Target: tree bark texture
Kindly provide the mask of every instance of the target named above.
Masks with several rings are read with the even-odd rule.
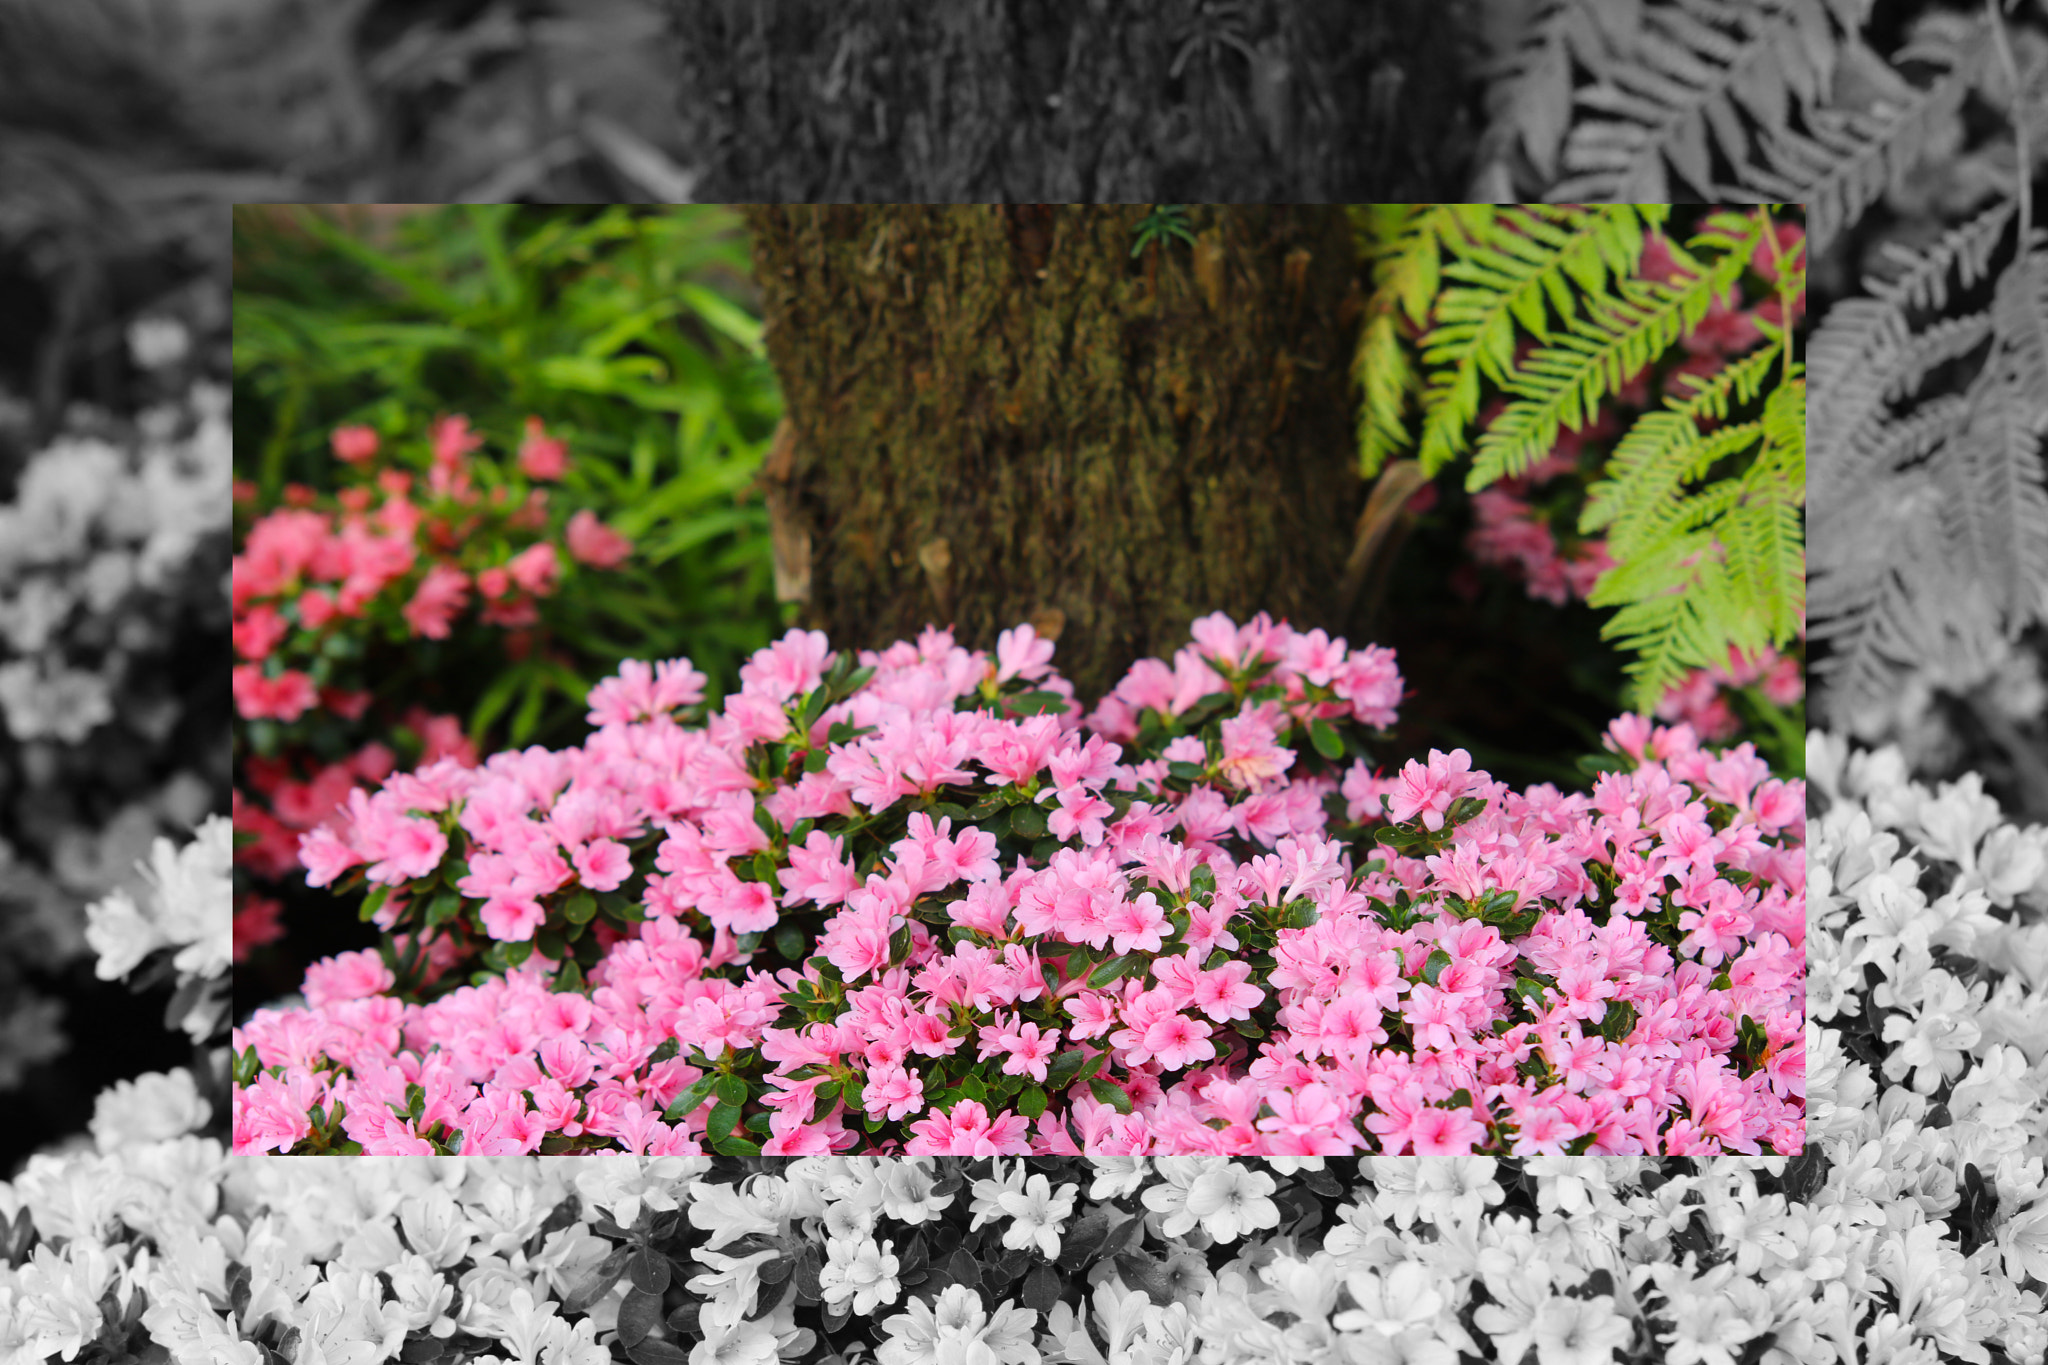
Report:
[[[1473,62],[1463,0],[841,0],[669,0],[685,62],[677,83],[680,113],[709,157],[696,196],[706,201],[863,202],[1295,202],[1426,201],[1458,197],[1474,140],[1465,101]]]
[[[771,359],[782,380],[789,422],[763,472],[775,526],[779,589],[839,645],[874,648],[950,623],[963,645],[991,648],[999,631],[1029,619],[1058,633],[1058,665],[1086,699],[1107,690],[1139,656],[1171,657],[1195,617],[1220,609],[1241,620],[1263,609],[1305,628],[1328,624],[1362,496],[1350,418],[1348,370],[1359,304],[1354,248],[1343,210],[1329,207],[1197,207],[1186,216],[1195,241],[1159,241],[1132,256],[1142,209],[1062,206],[847,207],[777,205],[748,208]]]

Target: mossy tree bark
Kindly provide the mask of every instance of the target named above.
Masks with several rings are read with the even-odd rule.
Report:
[[[676,82],[679,111],[705,155],[696,196],[706,201],[855,202],[1288,202],[1431,201],[1459,195],[1474,141],[1467,108],[1478,61],[1466,0],[955,0],[667,0],[683,65]]]
[[[1195,207],[1186,217],[1194,242],[1161,241],[1132,256],[1143,208],[774,206],[748,209],[771,358],[782,379],[789,421],[762,477],[775,522],[780,589],[838,644],[875,648],[947,623],[969,647],[991,647],[999,631],[1024,620],[1060,627],[1058,664],[1086,699],[1105,691],[1137,657],[1172,655],[1195,617],[1220,609],[1241,620],[1263,609],[1305,628],[1328,622],[1362,496],[1351,429],[1347,374],[1359,303],[1354,250],[1345,214],[1335,207]]]

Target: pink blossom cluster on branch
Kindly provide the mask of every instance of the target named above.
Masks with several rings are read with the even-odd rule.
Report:
[[[579,749],[496,754],[475,770],[445,760],[350,795],[347,818],[304,837],[309,881],[368,885],[387,949],[341,956],[308,971],[305,1008],[259,1011],[237,1034],[236,1144],[241,1151],[686,1152],[1757,1153],[1798,1151],[1803,1129],[1804,792],[1744,747],[1702,750],[1691,731],[1624,717],[1609,729],[1614,761],[1586,793],[1508,789],[1456,751],[1376,772],[1361,727],[1390,725],[1402,686],[1391,651],[1215,615],[1172,660],[1141,660],[1087,720],[1029,626],[1004,633],[992,660],[935,630],[854,663],[800,630],[753,656],[736,695],[697,727],[673,715],[701,704],[702,677],[683,660],[625,666],[590,693],[594,735]]]

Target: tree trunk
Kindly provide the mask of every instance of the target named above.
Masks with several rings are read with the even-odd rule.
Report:
[[[779,589],[838,644],[877,647],[949,623],[963,645],[990,648],[1000,630],[1029,619],[1059,632],[1059,666],[1087,699],[1110,687],[1136,657],[1172,654],[1195,617],[1220,609],[1241,620],[1263,609],[1305,628],[1328,624],[1362,496],[1350,419],[1348,370],[1359,300],[1352,236],[1340,208],[1194,208],[1185,219],[1193,243],[1169,235],[1132,255],[1144,209],[1016,206],[849,208],[778,205],[748,209],[771,358],[782,379],[789,424],[763,472],[776,527]]]
[[[684,65],[677,82],[681,117],[709,158],[696,197],[719,202],[1113,202],[1167,199],[1213,202],[1431,201],[1459,196],[1474,140],[1466,111],[1476,63],[1462,0],[1002,0],[669,0]]]

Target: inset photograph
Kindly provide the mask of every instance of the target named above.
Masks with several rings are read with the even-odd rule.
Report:
[[[1796,206],[1121,206],[238,207],[235,216],[235,768],[238,797],[234,1150],[245,1154],[1795,1154],[1804,1144],[1804,221]]]

